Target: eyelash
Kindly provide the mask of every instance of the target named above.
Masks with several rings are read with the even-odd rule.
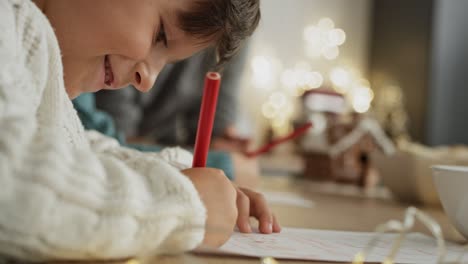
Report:
[[[159,31],[157,34],[155,41],[155,43],[158,43],[162,41],[164,45],[166,48],[168,47],[167,38],[165,31],[164,25],[161,21]]]

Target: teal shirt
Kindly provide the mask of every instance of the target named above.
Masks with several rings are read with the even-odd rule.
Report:
[[[75,108],[86,130],[95,130],[101,133],[116,139],[121,143],[121,145],[136,149],[145,152],[158,152],[160,151],[165,147],[156,145],[144,145],[126,144],[125,139],[125,135],[117,130],[115,126],[114,121],[111,116],[104,112],[97,109],[96,110],[94,93],[86,93],[76,98],[73,102]],[[228,152],[216,151],[209,151],[207,162],[207,167],[216,168],[223,170],[229,179],[234,180],[234,169],[231,157]]]

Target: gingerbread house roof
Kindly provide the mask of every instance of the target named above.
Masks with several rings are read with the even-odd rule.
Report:
[[[363,118],[353,130],[338,141],[336,143],[329,147],[327,151],[330,156],[336,156],[346,151],[361,140],[365,135],[370,135],[383,152],[388,155],[395,153],[395,146],[391,140],[387,137],[385,133],[380,126],[375,120],[367,118]]]

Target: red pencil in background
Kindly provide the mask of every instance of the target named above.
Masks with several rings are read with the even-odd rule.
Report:
[[[205,83],[199,119],[196,138],[194,152],[193,167],[206,167],[207,157],[210,145],[212,132],[214,121],[219,91],[221,80],[221,75],[216,72],[208,72],[205,78]]]
[[[290,134],[280,138],[278,138],[270,142],[265,145],[254,151],[245,152],[244,154],[248,157],[251,158],[256,157],[269,151],[278,145],[294,139],[302,135],[308,131],[312,126],[312,122],[309,122],[296,129],[291,133]]]

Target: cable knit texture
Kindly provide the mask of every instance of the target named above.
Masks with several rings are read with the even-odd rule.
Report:
[[[30,0],[0,0],[0,221],[0,254],[33,261],[64,259],[84,260],[125,258],[131,256],[164,253],[176,253],[192,249],[202,242],[206,217],[205,208],[192,182],[179,171],[190,166],[192,156],[181,149],[169,149],[157,154],[145,154],[122,147],[115,141],[95,132],[85,133],[77,115],[65,91],[63,80],[63,71],[58,43],[51,26],[47,19]]]

